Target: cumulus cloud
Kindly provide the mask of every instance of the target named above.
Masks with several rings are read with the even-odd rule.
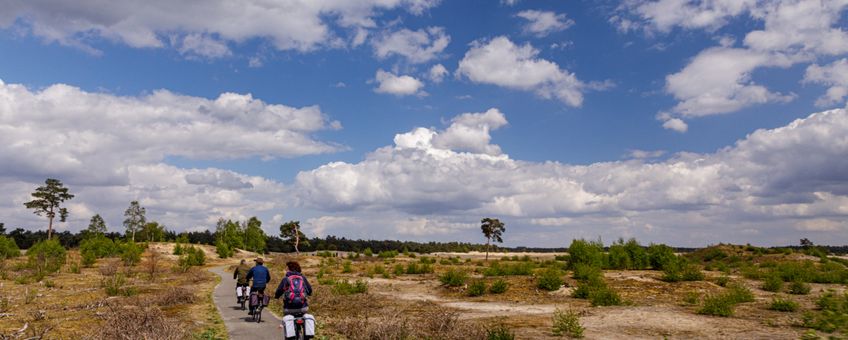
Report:
[[[450,42],[450,36],[447,35],[442,27],[428,27],[430,28],[414,31],[403,29],[392,32],[386,32],[372,40],[375,55],[379,58],[383,59],[393,55],[398,55],[404,57],[412,63],[424,63],[438,58]]]
[[[426,92],[422,91],[424,84],[419,80],[411,76],[405,75],[398,75],[379,69],[376,74],[375,79],[379,86],[373,90],[378,93],[391,94],[397,96],[417,95],[420,96],[426,95]]]
[[[527,33],[532,34],[538,37],[543,37],[553,33],[565,30],[574,25],[574,21],[567,18],[565,14],[558,14],[551,11],[525,10],[516,14],[517,17],[524,19],[528,21],[523,27],[523,30]]]
[[[457,220],[471,216],[498,216],[515,225],[532,225],[559,230],[561,237],[587,234],[614,237],[632,235],[654,239],[673,238],[678,243],[725,240],[716,235],[730,235],[739,230],[753,230],[769,236],[773,242],[794,241],[798,226],[821,225],[816,219],[848,216],[848,159],[841,156],[848,153],[848,113],[843,109],[817,113],[778,129],[756,131],[734,145],[709,154],[678,153],[660,162],[645,162],[639,159],[581,165],[513,160],[505,154],[492,152],[492,147],[468,147],[470,138],[477,138],[475,145],[493,146],[486,131],[506,123],[494,109],[483,113],[459,115],[445,130],[420,128],[395,136],[395,144],[375,150],[359,163],[334,162],[309,171],[299,173],[291,189],[301,204],[348,217],[377,212],[424,218],[436,216]],[[465,134],[467,142],[443,145],[437,141],[458,128],[477,131]],[[843,231],[830,237],[848,238],[848,233]],[[662,236],[657,233],[688,235],[684,237]]]
[[[555,63],[538,57],[539,51],[529,44],[521,45],[516,45],[506,37],[501,36],[487,41],[475,41],[460,62],[457,74],[477,83],[491,84],[508,88],[531,91],[544,98],[555,98],[570,106],[577,107],[581,106],[583,99],[583,90],[585,86],[574,74],[561,68]]]
[[[278,104],[268,104],[247,94],[224,93],[215,99],[186,96],[162,90],[138,97],[124,97],[103,93],[87,92],[75,87],[61,84],[53,85],[39,91],[33,91],[21,85],[0,83],[0,145],[0,163],[9,165],[0,174],[35,179],[60,175],[67,180],[92,184],[115,184],[128,182],[128,164],[148,164],[161,161],[170,155],[196,159],[229,159],[255,156],[266,158],[289,157],[338,151],[341,146],[312,139],[310,134],[319,130],[340,128],[340,124],[327,118],[317,106],[296,108]],[[54,155],[46,163],[44,155]]]
[[[184,55],[204,57],[210,59],[226,57],[232,54],[229,48],[225,43],[207,36],[199,34],[188,34],[180,39],[180,41],[177,45],[177,50]],[[253,59],[249,62],[254,65]]]
[[[803,81],[807,83],[816,83],[828,86],[826,94],[816,100],[816,105],[821,106],[828,106],[844,102],[845,97],[848,96],[848,59],[843,58],[828,65],[822,66],[816,64],[808,66]]]
[[[439,83],[443,81],[444,77],[448,74],[448,70],[441,64],[436,64],[430,68],[428,73],[428,77],[431,81],[435,83]]]
[[[440,0],[379,0],[357,1],[337,0],[315,1],[288,0],[273,2],[254,0],[241,2],[236,6],[226,2],[195,2],[147,1],[142,4],[127,0],[103,2],[82,2],[66,3],[23,1],[5,1],[0,19],[0,27],[7,28],[19,22],[27,26],[32,34],[48,41],[81,48],[93,52],[99,52],[89,44],[99,38],[121,43],[138,48],[160,48],[166,46],[166,36],[174,34],[184,36],[176,48],[189,50],[196,47],[195,54],[214,53],[220,54],[227,43],[244,41],[255,38],[268,39],[277,49],[306,51],[325,46],[339,46],[341,37],[333,31],[337,28],[358,32],[375,27],[374,16],[385,10],[404,9],[417,15],[437,5]],[[205,34],[213,34],[221,40],[210,41]],[[352,44],[359,40],[362,33],[357,33]]]
[[[730,113],[755,105],[794,100],[794,94],[777,93],[751,79],[751,74],[756,70],[768,67],[788,68],[799,63],[807,63],[821,56],[833,56],[848,53],[848,34],[838,25],[848,1],[795,0],[791,1],[717,0],[684,1],[672,0],[638,0],[624,3],[611,21],[627,27],[619,27],[623,31],[641,28],[649,32],[667,32],[675,28],[716,30],[724,26],[732,19],[744,16],[762,24],[762,28],[753,30],[745,34],[742,47],[732,48],[730,37],[723,38],[720,42],[720,47],[709,48],[701,52],[682,70],[666,77],[666,90],[680,102],[670,111],[683,119],[707,115]],[[831,85],[826,95],[817,102],[822,106],[841,100],[843,89],[837,85]],[[805,80],[829,85],[829,79],[815,79],[817,68],[811,68],[813,73]]]

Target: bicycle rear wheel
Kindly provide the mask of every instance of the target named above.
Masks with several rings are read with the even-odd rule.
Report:
[[[261,306],[256,308],[258,309],[255,311],[255,315],[254,315],[256,319],[256,322],[259,323],[261,322],[262,313],[262,309],[263,309]]]

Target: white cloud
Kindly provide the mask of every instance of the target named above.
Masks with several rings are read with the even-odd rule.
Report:
[[[803,81],[807,83],[816,83],[829,86],[825,95],[819,98],[815,103],[819,106],[827,106],[842,103],[848,95],[848,59],[843,58],[825,66],[820,66],[815,64],[808,67]]]
[[[556,98],[569,106],[578,107],[582,104],[583,98],[582,92],[584,85],[574,74],[562,69],[555,63],[538,57],[539,51],[528,44],[521,46],[515,44],[506,37],[501,36],[488,41],[477,41],[472,44],[470,49],[459,63],[457,74],[469,78],[472,82],[491,84],[514,89],[533,91],[538,95],[545,98]]]
[[[757,0],[713,0],[693,1],[671,0],[660,0],[656,1],[625,1],[622,6],[639,16],[644,22],[645,28],[666,32],[676,26],[690,29],[707,29],[712,31],[726,24],[729,18],[745,13],[757,4]],[[619,27],[625,31],[632,29],[630,26],[638,23],[630,20],[620,21],[629,27]]]
[[[428,73],[428,77],[432,82],[437,83],[441,83],[446,75],[448,74],[448,70],[441,64],[436,64],[430,68]]]
[[[532,34],[538,37],[543,37],[553,33],[565,30],[574,25],[574,21],[567,18],[565,14],[559,14],[550,11],[524,10],[515,15],[528,21],[523,28],[526,33]]]
[[[226,57],[232,54],[230,50],[225,43],[205,35],[197,34],[188,34],[180,39],[177,49],[180,53],[184,55],[205,57],[211,59]],[[251,66],[253,61],[251,58]]]
[[[663,122],[663,128],[673,130],[677,132],[683,133],[687,131],[688,129],[688,124],[686,123],[682,120],[678,118],[671,118]]]
[[[519,2],[519,0],[501,0],[501,4],[503,4],[509,6],[513,6]]]
[[[228,159],[248,157],[277,158],[339,151],[339,146],[313,139],[310,134],[319,130],[340,128],[340,124],[327,118],[317,106],[298,108],[266,103],[247,94],[224,93],[215,99],[186,96],[162,90],[141,97],[122,97],[109,94],[88,92],[63,84],[52,85],[40,91],[32,91],[21,85],[0,83],[0,146],[0,164],[15,164],[5,168],[0,175],[22,176],[31,179],[60,175],[66,180],[95,184],[127,183],[129,164],[149,164],[159,162],[171,155],[196,159]],[[45,162],[44,156],[55,155]]]
[[[351,44],[363,43],[363,30],[375,27],[374,16],[385,10],[404,9],[417,15],[438,4],[439,0],[378,0],[358,1],[336,0],[315,1],[287,0],[271,2],[256,0],[243,1],[236,5],[226,2],[177,2],[157,0],[142,3],[126,0],[102,2],[80,2],[63,4],[22,1],[4,2],[4,13],[0,17],[0,27],[7,28],[20,21],[29,27],[32,34],[48,41],[81,48],[96,53],[96,49],[89,44],[101,38],[139,48],[160,48],[166,46],[163,37],[175,34],[180,36],[205,35],[210,34],[218,37],[216,51],[227,44],[257,38],[269,40],[277,49],[307,51],[320,47],[340,46],[340,36],[334,32],[336,28],[357,32]],[[196,45],[181,43],[177,48],[199,48],[194,53],[202,55],[209,52],[209,41]]]
[[[737,230],[757,230],[760,242],[783,242],[797,239],[797,222],[824,218],[837,219],[848,217],[848,159],[842,156],[848,152],[848,113],[841,109],[811,115],[782,128],[756,131],[734,145],[710,154],[678,153],[663,161],[647,163],[638,159],[580,165],[515,160],[501,153],[493,153],[489,134],[483,132],[503,123],[496,119],[501,114],[463,114],[454,119],[445,130],[418,128],[395,137],[395,144],[375,150],[358,163],[335,162],[298,174],[292,192],[301,204],[320,210],[366,220],[375,213],[429,219],[436,215],[454,222],[481,216],[501,217],[524,232],[530,232],[525,225],[560,226],[545,232],[559,232],[558,245],[567,237],[602,235],[606,238],[631,235],[656,240],[666,238],[677,244],[701,244],[712,241],[730,241],[724,235],[734,235]],[[462,148],[457,145],[441,145],[436,141],[462,125],[476,127],[477,133],[466,133],[467,141],[476,138],[474,145],[486,145],[491,147]],[[838,243],[848,241],[848,232],[842,229],[830,235],[829,241]],[[533,231],[538,243],[540,239],[542,231]]]
[[[635,159],[646,159],[657,158],[663,156],[666,152],[663,150],[644,150],[634,149],[628,151],[627,157]]]
[[[412,63],[424,63],[438,58],[450,42],[450,36],[447,35],[442,27],[428,27],[430,28],[413,31],[407,29],[403,29],[393,32],[386,32],[372,40],[375,55],[379,58],[384,59],[392,55],[398,55],[404,57]]]
[[[411,76],[405,75],[397,75],[393,73],[384,71],[381,69],[376,72],[375,80],[376,80],[379,86],[373,90],[376,92],[390,94],[398,96],[415,95],[422,96],[427,94],[422,89],[424,86],[423,82]]]

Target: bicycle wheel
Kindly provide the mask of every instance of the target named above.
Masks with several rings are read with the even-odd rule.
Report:
[[[257,307],[257,309],[254,314],[255,319],[256,317],[256,322],[259,323],[261,322],[262,311],[262,307],[260,306],[261,307]]]
[[[243,312],[246,308],[245,307],[245,300],[246,299],[242,298],[240,300],[240,307]]]

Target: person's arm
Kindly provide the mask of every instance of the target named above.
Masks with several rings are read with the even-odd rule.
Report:
[[[312,288],[308,280],[304,275],[303,278],[305,287],[305,291],[306,295],[311,296],[312,294]]]
[[[239,266],[238,268],[237,266],[233,274],[233,280],[238,279]]]
[[[248,272],[246,276],[246,280],[249,282],[250,281],[254,274],[254,268],[251,268]]]
[[[275,292],[275,299],[279,299],[284,293],[285,287],[287,286],[287,282],[288,278],[283,278],[277,288]]]
[[[271,279],[270,270],[267,270],[266,268],[266,283],[269,284],[271,283]]]

